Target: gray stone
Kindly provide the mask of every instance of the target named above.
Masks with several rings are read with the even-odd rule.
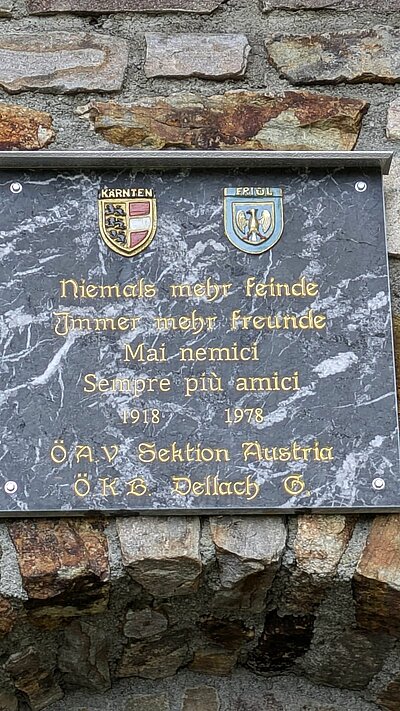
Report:
[[[400,140],[400,99],[398,98],[390,103],[388,110],[387,125],[386,131],[388,139],[396,140]]]
[[[389,27],[377,27],[369,29],[351,30],[323,33],[316,35],[295,35],[279,34],[266,41],[268,61],[278,70],[280,75],[295,84],[333,83],[346,82],[373,82],[394,83],[400,81],[400,30]]]
[[[286,529],[283,517],[263,516],[227,517],[213,517],[210,521],[212,538],[216,547],[221,589],[215,594],[214,605],[218,607],[230,606],[230,607],[260,611],[264,608],[266,593],[271,587],[285,549],[286,537]]]
[[[288,10],[307,10],[332,9],[336,11],[341,11],[345,12],[353,9],[363,11],[364,7],[359,0],[261,0],[261,4],[263,12],[268,12],[281,9]],[[399,9],[399,0],[369,0],[367,9],[385,12],[395,11]]]
[[[128,610],[126,617],[126,621],[124,627],[124,635],[129,638],[133,638],[138,640],[160,636],[165,632],[168,626],[168,619],[162,614],[157,612],[150,608],[146,608],[141,610]]]
[[[17,689],[25,694],[29,701],[30,707],[32,711],[40,711],[49,705],[61,699],[64,695],[62,690],[54,678],[51,668],[44,668],[36,652],[33,647],[29,647],[10,656],[5,665],[5,669],[11,676]]]
[[[59,650],[58,665],[60,671],[64,673],[64,683],[69,688],[86,688],[93,691],[105,691],[111,687],[109,668],[107,658],[108,644],[102,629],[90,622],[80,622],[76,621],[69,625],[64,634],[64,638]]]
[[[0,0],[0,17],[10,17],[12,14],[13,4],[13,0]]]
[[[208,686],[201,686],[203,687],[186,688],[182,704],[182,711],[219,711],[220,707],[219,697],[215,688]]]
[[[395,156],[391,166],[389,175],[384,176],[386,216],[386,222],[388,246],[389,255],[400,257],[400,202],[399,198],[400,190],[400,161],[399,157]]]
[[[188,645],[189,633],[186,629],[158,639],[154,642],[150,641],[131,643],[125,647],[117,671],[117,677],[139,677],[147,679],[158,679],[173,676],[179,668],[189,662],[191,658]]]
[[[152,595],[164,597],[189,594],[197,589],[202,568],[199,546],[200,538],[200,520],[196,517],[181,517],[122,518],[117,520],[117,527],[121,548],[123,561],[133,579],[140,584]]]
[[[118,12],[147,12],[156,13],[165,11],[182,12],[187,12],[199,14],[205,13],[206,14],[210,13],[226,1],[226,0],[183,0],[28,0],[28,8],[31,13],[36,14],[47,14],[59,12],[71,12],[95,14]]]
[[[95,131],[109,142],[133,148],[154,149],[173,147],[193,149],[220,149],[231,150],[244,149],[293,150],[349,150],[354,148],[360,130],[362,117],[367,108],[367,103],[359,100],[334,97],[310,92],[291,91],[275,96],[256,91],[238,90],[208,97],[199,94],[177,93],[167,97],[145,97],[132,104],[119,104],[115,102],[92,102],[77,109],[78,114],[91,120]]]
[[[117,91],[121,89],[128,60],[128,44],[125,40],[93,32],[57,32],[11,33],[0,37],[0,87],[11,93],[32,90],[54,93],[69,93],[91,91]]]
[[[250,46],[245,35],[235,34],[181,34],[147,33],[146,38],[147,49],[146,54],[145,72],[148,77],[164,76],[169,77],[198,77],[218,79],[241,76],[245,73]]]
[[[382,637],[353,629],[349,629],[341,633],[324,638],[323,653],[316,659],[306,661],[304,665],[307,676],[320,683],[341,688],[361,689],[366,687],[375,675],[381,670],[388,651],[388,638]]]
[[[124,707],[124,711],[169,711],[170,705],[166,694],[153,694],[149,695],[141,695],[131,698]]]

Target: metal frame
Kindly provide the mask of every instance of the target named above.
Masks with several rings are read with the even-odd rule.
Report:
[[[389,151],[341,151],[337,152],[305,151],[187,151],[183,150],[149,151],[104,150],[94,151],[6,151],[0,152],[0,169],[117,169],[156,169],[201,168],[205,167],[214,169],[230,167],[250,168],[299,168],[313,167],[334,168],[339,167],[356,168],[377,167],[384,175],[389,173],[393,153]]]

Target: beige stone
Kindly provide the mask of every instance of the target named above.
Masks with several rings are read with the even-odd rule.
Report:
[[[98,33],[88,32],[57,32],[9,33],[0,36],[0,87],[11,93],[16,93],[29,90],[37,90],[54,93],[68,93],[90,91],[117,91],[121,89],[128,60],[128,44],[125,40]]]
[[[366,102],[354,99],[345,99],[318,93],[288,91],[276,96],[254,91],[238,90],[208,97],[197,94],[178,93],[167,97],[149,97],[141,99],[133,104],[120,104],[113,102],[93,102],[76,110],[80,115],[90,119],[96,132],[109,142],[133,148],[148,149],[159,149],[173,147],[192,149],[222,149],[226,150],[249,149],[290,150],[351,150],[355,146],[361,125],[362,117],[367,108]]]
[[[400,140],[400,99],[398,98],[390,103],[388,110],[387,125],[386,131],[388,139],[396,140]]]
[[[163,76],[168,77],[198,77],[218,79],[241,76],[245,73],[250,46],[245,35],[236,34],[209,34],[181,33],[177,34],[147,33],[146,38],[146,55],[145,72],[147,77]]]
[[[124,711],[170,711],[170,705],[166,694],[152,694],[150,695],[140,695],[130,698],[124,707]]]
[[[15,695],[10,692],[4,691],[0,691],[0,711],[18,711],[18,701]]]
[[[294,543],[294,549],[297,565],[300,570],[310,576],[319,576],[331,579],[336,572],[338,565],[350,539],[355,523],[355,518],[342,515],[313,515],[299,516],[297,520],[298,527]]]
[[[0,17],[10,17],[12,14],[13,4],[13,0],[0,0]]]
[[[210,521],[212,538],[216,548],[221,588],[215,595],[214,602],[215,607],[229,607],[259,611],[263,609],[267,592],[271,587],[285,548],[286,530],[283,518],[275,516],[226,516],[222,517],[212,517]]]
[[[220,707],[219,698],[215,688],[208,686],[201,686],[203,687],[187,688],[185,691],[181,711],[219,711]]]
[[[193,660],[189,666],[190,670],[198,673],[219,676],[227,676],[231,674],[237,662],[238,656],[237,652],[231,652],[215,647],[206,647],[208,648],[198,650],[195,652]]]
[[[396,514],[375,516],[364,551],[358,563],[353,582],[357,621],[360,626],[370,631],[386,632],[395,636],[400,636],[400,515]]]
[[[0,150],[9,150],[13,149],[30,150],[37,150],[45,147],[51,143],[55,137],[51,115],[45,112],[38,111],[23,106],[6,104],[0,103]]]
[[[394,83],[400,80],[400,30],[381,26],[365,30],[356,29],[310,35],[293,35],[279,34],[266,41],[268,61],[277,69],[280,75],[295,84],[354,82],[373,82]]]
[[[288,613],[301,614],[305,612],[312,613],[321,601],[328,587],[334,578],[339,564],[348,544],[355,525],[355,517],[335,515],[313,515],[298,516],[297,521],[297,530],[293,545],[295,559],[292,565],[288,566],[285,572],[285,581],[281,595],[280,609]]]
[[[384,176],[384,189],[386,213],[386,226],[388,246],[388,250],[389,254],[396,257],[400,257],[400,157],[395,155],[391,166],[389,175]]]
[[[196,517],[182,517],[154,517],[122,518],[117,520],[117,527],[122,553],[123,562],[133,579],[141,585],[152,595],[164,597],[189,594],[197,589],[202,568],[199,546],[200,540],[200,520]]]

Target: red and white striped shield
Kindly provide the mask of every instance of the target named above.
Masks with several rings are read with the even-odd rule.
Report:
[[[99,196],[99,224],[102,237],[107,246],[115,252],[126,257],[132,257],[146,249],[153,239],[156,231],[157,221],[156,200],[151,190],[146,190],[152,197],[129,198],[125,199]],[[128,190],[116,190],[113,192],[129,193]]]

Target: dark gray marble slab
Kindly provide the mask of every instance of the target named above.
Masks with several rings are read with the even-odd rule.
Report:
[[[2,170],[0,184],[0,293],[1,385],[0,510],[9,515],[88,511],[217,511],[381,510],[399,506],[399,454],[387,260],[380,170],[373,167],[295,169],[271,167],[236,170],[215,166],[211,155],[209,168],[139,172],[127,170],[104,172]],[[157,200],[158,222],[155,238],[147,249],[132,259],[115,254],[103,243],[98,229],[97,194],[100,187],[152,187]],[[240,252],[224,235],[223,188],[242,186],[283,188],[285,224],[282,237],[271,250],[257,256]],[[231,330],[232,311],[253,316],[308,313],[326,314],[325,330]],[[61,279],[75,279],[78,285],[155,284],[156,298],[71,298],[60,298]],[[54,313],[67,312],[74,318],[96,318],[141,317],[136,331],[71,330],[66,336],[56,334]],[[98,380],[169,378],[170,392],[131,393],[114,391],[84,392],[85,377],[90,372]],[[250,275],[259,283],[279,282],[293,284],[302,278],[319,286],[315,297],[245,297],[244,284]],[[180,348],[232,347],[236,343],[239,349],[256,345],[258,361],[181,361]],[[216,327],[207,333],[159,332],[155,326],[157,316],[178,317],[195,311],[201,317],[216,317]],[[298,371],[298,388],[291,391],[239,392],[234,388],[238,377],[292,376]],[[226,299],[172,298],[171,284],[202,284],[209,278],[212,284],[232,284]],[[142,341],[146,348],[158,349],[165,343],[166,362],[123,362],[126,344],[134,350]],[[218,375],[221,389],[185,397],[185,379],[204,375]],[[262,408],[262,420],[229,424],[225,422],[226,408]],[[124,411],[140,410],[140,424],[123,424]],[[160,423],[143,423],[144,411],[159,410]],[[332,453],[331,459],[316,461],[316,443]],[[272,460],[272,447],[282,448],[278,459]],[[361,180],[368,186],[362,193],[354,188]],[[12,183],[21,183],[21,192],[11,192]]]

